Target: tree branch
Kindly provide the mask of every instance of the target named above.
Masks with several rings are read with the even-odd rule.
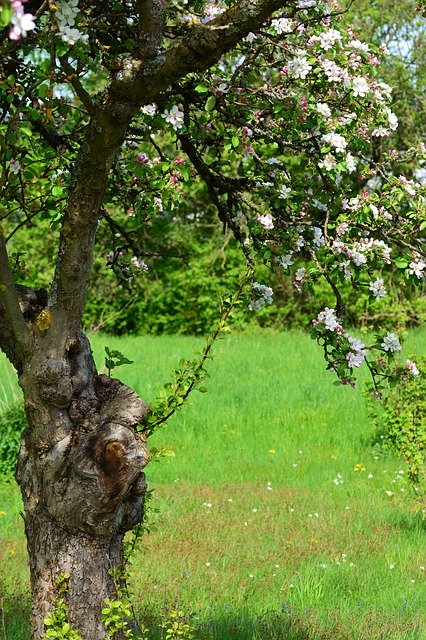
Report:
[[[137,38],[138,44],[138,54],[142,59],[147,60],[153,59],[159,54],[163,37],[165,0],[137,0],[136,5],[139,18],[139,33]]]
[[[143,65],[137,56],[130,61],[126,59],[119,71],[115,73],[108,91],[107,101],[111,103],[116,102],[120,107],[116,115],[121,115],[150,102],[162,91],[189,73],[204,71],[214,64],[250,32],[260,29],[264,22],[276,11],[285,7],[294,8],[294,3],[290,0],[242,0],[207,23],[194,25],[188,28],[186,34],[164,54],[160,51],[150,65]]]
[[[62,68],[66,74],[67,79],[73,88],[77,96],[80,100],[86,109],[89,114],[94,114],[94,105],[89,93],[85,90],[80,81],[76,71],[69,63],[66,55],[64,55],[59,57],[60,62]]]

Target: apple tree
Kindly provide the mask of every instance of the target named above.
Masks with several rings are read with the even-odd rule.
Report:
[[[392,89],[380,77],[380,64],[387,54],[387,46],[366,44],[351,28],[339,29],[343,9],[336,0],[230,0],[207,4],[200,0],[26,0],[1,0],[0,92],[0,347],[16,369],[24,397],[28,426],[23,435],[16,475],[24,502],[32,591],[31,640],[43,638],[45,618],[57,594],[57,575],[68,574],[69,622],[85,640],[100,640],[105,634],[101,613],[106,597],[114,598],[115,585],[111,570],[122,567],[124,535],[142,518],[146,482],[142,469],[148,461],[147,436],[173,408],[172,403],[152,410],[135,392],[114,378],[98,373],[81,321],[88,289],[97,230],[103,225],[111,230],[111,251],[105,264],[124,278],[147,268],[141,238],[150,225],[179,225],[178,209],[194,189],[201,189],[216,210],[222,225],[233,232],[250,267],[258,260],[287,274],[299,292],[313,290],[321,278],[330,285],[330,304],[312,322],[312,334],[323,348],[327,364],[344,384],[353,384],[359,366],[368,366],[378,395],[387,378],[408,370],[416,374],[415,363],[394,364],[401,347],[397,334],[388,331],[366,344],[348,333],[339,285],[343,281],[370,293],[372,300],[387,296],[382,273],[394,264],[416,285],[424,276],[424,187],[405,171],[425,162],[424,145],[400,153],[388,148],[376,162],[370,150],[379,139],[384,144],[399,122],[392,109]],[[35,227],[43,219],[59,232],[54,275],[48,291],[23,279],[19,235]],[[273,291],[262,282],[250,281],[249,308],[254,312],[273,301]],[[194,377],[180,385],[183,397],[197,384]]]

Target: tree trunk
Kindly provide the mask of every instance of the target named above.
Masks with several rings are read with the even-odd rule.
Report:
[[[133,391],[117,380],[97,374],[88,341],[82,335],[67,347],[64,357],[53,357],[48,343],[42,345],[24,365],[20,380],[24,393],[28,425],[22,440],[17,475],[23,498],[32,590],[31,640],[41,640],[45,631],[43,619],[53,608],[52,600],[58,596],[56,582],[60,573],[70,574],[68,589],[64,597],[69,606],[68,615],[71,626],[79,631],[84,640],[103,640],[105,631],[100,619],[105,597],[116,598],[115,585],[109,570],[122,568],[122,542],[124,533],[140,521],[143,514],[143,501],[146,488],[145,476],[141,471],[147,461],[146,441],[134,428],[145,419],[148,407]]]
[[[41,639],[45,630],[43,622],[46,615],[53,609],[54,599],[58,594],[55,581],[62,572],[71,576],[64,596],[69,604],[68,621],[73,629],[77,629],[83,638],[97,640],[105,637],[105,630],[102,623],[101,612],[106,596],[114,598],[115,584],[109,572],[112,568],[122,568],[122,534],[117,534],[111,538],[91,536],[83,533],[72,534],[61,527],[46,512],[27,516],[25,524],[28,546],[31,576],[32,605],[31,616],[31,639]]]

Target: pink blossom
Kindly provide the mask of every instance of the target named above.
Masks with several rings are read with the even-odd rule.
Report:
[[[406,362],[406,364],[412,375],[415,377],[421,374],[417,367],[415,363],[409,359],[407,359]]]

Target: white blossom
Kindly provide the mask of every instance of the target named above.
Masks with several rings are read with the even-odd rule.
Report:
[[[424,276],[424,271],[426,267],[426,262],[418,254],[410,263],[408,269],[408,274],[415,275],[418,279],[422,279]]]
[[[261,215],[257,216],[257,220],[265,229],[270,230],[274,228],[274,226],[273,217],[269,214],[264,214],[266,215]]]
[[[377,278],[376,280],[369,283],[369,288],[376,300],[378,300],[386,296],[387,294],[386,288],[384,286],[384,282],[383,278]]]
[[[319,313],[317,317],[313,322],[314,326],[317,324],[322,323],[324,324],[325,328],[332,332],[336,331],[340,332],[342,328],[336,317],[336,309],[332,308],[325,307],[324,310]]]
[[[367,53],[369,52],[369,46],[368,44],[356,39],[352,39],[348,44],[349,47],[353,49]]]
[[[252,291],[256,297],[250,301],[248,306],[249,310],[253,311],[257,311],[263,308],[267,304],[272,304],[273,300],[273,288],[265,286],[256,282],[252,284]]]
[[[348,281],[350,281],[352,277],[352,271],[350,268],[350,262],[351,261],[347,260],[339,264],[339,268],[343,273],[344,279]]]
[[[22,167],[19,161],[13,158],[11,158],[9,165],[9,170],[11,174],[17,175],[21,171]]]
[[[359,96],[363,97],[366,96],[370,88],[368,83],[366,79],[362,76],[355,76],[352,80],[352,91],[355,96]]]
[[[80,32],[77,28],[71,27],[67,25],[63,25],[61,29],[58,34],[64,42],[66,42],[71,45],[71,46],[75,44],[79,41],[86,43],[88,42],[88,34],[84,34]]]
[[[381,342],[381,347],[386,351],[394,352],[397,351],[401,351],[402,348],[398,338],[393,332],[388,332],[384,338],[382,344]]]
[[[340,118],[338,122],[339,122],[340,125],[344,126],[352,121],[357,119],[357,115],[355,112],[351,112],[347,114],[346,114]]]
[[[407,359],[406,362],[406,364],[411,373],[414,377],[416,377],[421,374],[415,363],[409,359]]]
[[[349,224],[345,222],[338,224],[336,228],[336,233],[339,237],[343,236],[347,232],[349,228]]]
[[[21,4],[16,12],[15,11],[12,17],[11,22],[12,27],[9,32],[9,38],[12,40],[18,40],[22,37],[26,37],[27,33],[35,28],[34,16],[30,13],[25,13]]]
[[[294,249],[294,251],[298,252],[302,248],[304,247],[305,243],[303,236],[299,235],[295,242]]]
[[[327,204],[323,203],[320,201],[316,199],[313,199],[312,202],[313,206],[314,206],[318,209],[325,212],[329,209],[328,208]]]
[[[331,111],[328,105],[329,104],[319,102],[316,106],[317,112],[321,115],[327,118],[331,116]]]
[[[316,227],[313,227],[313,244],[318,248],[325,245],[325,240],[323,236],[322,229],[318,227],[314,226]]]
[[[365,346],[361,340],[348,336],[348,340],[351,350],[346,356],[346,359],[349,367],[351,368],[360,366],[364,360],[365,356],[367,352]]]
[[[347,154],[345,159],[348,173],[353,173],[356,169],[356,160],[354,156],[349,152]]]
[[[340,67],[332,60],[325,59],[321,61],[321,66],[329,82],[341,82],[345,77],[345,71]]]
[[[377,219],[379,216],[379,210],[374,204],[370,204],[370,208],[373,214],[374,219]]]
[[[157,108],[155,104],[147,104],[149,105],[144,105],[141,110],[142,110],[143,113],[150,116],[154,116],[157,110]]]
[[[398,127],[398,119],[396,115],[388,108],[387,107],[386,112],[386,113],[388,117],[389,124],[389,128],[393,131],[397,129]]]
[[[291,193],[291,189],[292,188],[283,186],[277,192],[280,199],[286,199],[288,198],[290,193]]]
[[[297,4],[297,8],[305,9],[315,7],[317,4],[317,0],[299,0]]]
[[[416,191],[414,187],[414,182],[411,180],[409,180],[402,175],[401,175],[397,178],[399,178],[401,184],[408,194],[414,196],[416,195]]]
[[[303,267],[297,270],[294,277],[294,283],[296,287],[300,290],[300,285],[304,284],[306,273],[306,269]]]
[[[390,135],[390,131],[386,128],[382,126],[380,126],[378,127],[372,131],[371,135],[374,137],[386,137]]]
[[[285,255],[277,257],[276,261],[282,268],[286,269],[293,265],[292,254],[290,253]]]
[[[182,111],[181,112],[175,104],[170,110],[166,110],[162,115],[163,118],[173,126],[173,128],[178,129],[182,127],[184,123],[183,119],[184,115]]]
[[[289,76],[296,79],[305,79],[312,67],[309,63],[306,57],[302,56],[294,58],[290,60],[287,66]]]
[[[287,18],[280,18],[276,19],[273,19],[271,22],[272,27],[276,30],[277,34],[282,35],[280,34],[292,32],[293,28],[293,21]]]
[[[337,153],[343,152],[347,146],[347,142],[343,136],[334,132],[330,132],[330,133],[323,135],[321,139],[324,143],[328,144],[333,147],[334,147]]]
[[[350,260],[357,266],[361,266],[361,265],[366,263],[367,261],[365,254],[355,250],[348,249],[347,254]]]
[[[328,50],[332,48],[336,43],[342,41],[342,35],[338,30],[334,29],[328,29],[327,31],[323,31],[319,37],[320,45],[324,50]]]
[[[335,166],[336,165],[336,161],[333,155],[329,153],[323,157],[322,161],[318,163],[320,167],[326,169],[327,171],[331,171]]]

